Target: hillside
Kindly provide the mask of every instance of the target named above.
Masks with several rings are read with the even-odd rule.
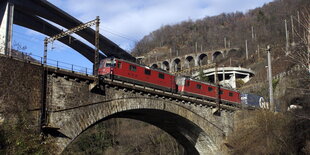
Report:
[[[175,53],[177,50],[180,56],[187,53],[193,53],[196,49],[205,51],[224,48],[224,38],[226,38],[226,47],[233,47],[245,49],[245,40],[248,40],[248,45],[250,54],[255,52],[259,45],[260,47],[264,47],[268,44],[275,46],[281,46],[285,45],[285,29],[284,20],[288,20],[288,28],[290,35],[292,30],[290,16],[293,16],[294,29],[301,34],[300,25],[298,25],[297,16],[298,12],[301,17],[301,11],[307,8],[310,4],[310,0],[276,0],[259,8],[251,10],[246,13],[239,12],[231,13],[224,13],[217,16],[208,17],[208,16],[202,19],[194,21],[191,20],[185,21],[175,25],[169,25],[163,26],[159,29],[152,32],[137,43],[131,54],[136,56],[145,55],[155,48],[164,47],[171,50]],[[292,42],[294,38],[290,37],[290,41]],[[167,55],[169,50],[165,50]]]

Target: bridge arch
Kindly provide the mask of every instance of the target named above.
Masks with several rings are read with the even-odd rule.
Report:
[[[168,61],[164,61],[163,63],[162,61],[162,69],[166,70],[167,71],[171,70],[170,69],[170,65]]]
[[[184,64],[185,69],[186,68],[190,68],[195,66],[195,60],[193,56],[186,56]]]
[[[179,104],[169,100],[159,99],[154,97],[144,96],[134,97],[132,95],[124,98],[119,98],[119,99],[103,101],[102,103],[88,107],[84,107],[84,109],[74,114],[74,117],[69,117],[63,118],[62,114],[58,115],[57,122],[61,127],[59,131],[63,136],[56,141],[58,148],[61,152],[83,132],[99,122],[107,120],[111,118],[127,118],[139,120],[156,126],[168,133],[178,141],[184,148],[187,154],[216,154],[220,151],[218,145],[218,137],[223,137],[223,131],[217,126],[210,121],[209,123],[204,122],[202,117],[196,113],[184,107]],[[113,92],[106,94],[108,95],[117,96],[118,93]],[[63,119],[66,121],[59,121]]]
[[[208,63],[208,55],[203,53],[199,55],[197,59],[197,62],[198,66],[201,66],[209,64]]]
[[[158,68],[158,65],[156,64],[152,64],[151,67],[154,68]]]
[[[217,51],[212,54],[212,58],[213,62],[218,61],[220,59],[224,58],[224,53],[221,51]]]
[[[231,49],[227,51],[225,55],[226,56],[228,57],[233,55],[239,50],[235,49]]]
[[[177,72],[181,70],[182,69],[181,64],[181,59],[180,58],[176,58],[170,63],[172,64],[171,67],[173,69],[171,69],[173,72]]]

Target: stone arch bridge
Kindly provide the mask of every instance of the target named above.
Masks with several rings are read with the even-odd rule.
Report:
[[[154,125],[168,133],[178,141],[185,149],[187,154],[216,154],[223,153],[222,142],[232,132],[234,111],[239,108],[235,106],[221,105],[220,115],[214,115],[214,111],[217,106],[212,102],[202,99],[193,98],[149,88],[119,81],[113,81],[106,79],[101,85],[101,89],[91,93],[89,89],[95,77],[69,73],[61,70],[60,69],[48,69],[48,74],[46,74],[46,113],[45,118],[46,122],[43,131],[50,136],[49,142],[57,148],[55,153],[59,154],[84,131],[96,124],[111,118],[127,118],[139,120]]]
[[[228,135],[232,133],[234,122],[234,117],[236,110],[240,109],[239,105],[225,105],[221,104],[219,108],[215,103],[203,98],[193,98],[174,93],[159,90],[124,82],[106,79],[100,82],[98,89],[92,89],[97,77],[65,70],[55,67],[45,66],[37,61],[21,60],[6,56],[0,55],[0,65],[11,66],[13,70],[6,70],[0,67],[0,74],[10,75],[13,71],[14,76],[2,77],[3,84],[20,86],[19,93],[32,98],[26,99],[24,104],[28,104],[31,114],[38,124],[45,136],[46,143],[52,145],[51,154],[61,154],[62,151],[81,134],[96,124],[111,118],[129,118],[143,121],[156,126],[169,134],[173,137],[185,148],[186,154],[223,154],[225,149],[222,144]],[[214,115],[215,109],[218,113]],[[9,98],[9,100],[14,100],[14,98]],[[10,88],[4,88],[5,91]],[[1,102],[2,105],[7,102]],[[8,120],[12,118],[3,118]]]
[[[207,65],[213,63],[219,59],[224,58],[230,53],[239,50],[236,48],[231,48],[229,49],[222,49],[204,52],[195,53],[187,54],[182,56],[178,56],[171,58],[158,61],[155,58],[155,62],[151,60],[146,64],[149,66],[155,68],[160,68],[164,70],[166,70],[170,72],[179,72],[179,71],[195,67]],[[137,60],[141,62],[142,61],[147,61],[148,58],[138,57]]]

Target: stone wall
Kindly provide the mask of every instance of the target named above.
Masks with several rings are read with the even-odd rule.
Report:
[[[5,57],[0,56],[0,116],[0,120],[5,121],[14,121],[20,111],[26,111],[29,116],[27,118],[31,119],[31,124],[32,128],[39,129],[40,113],[42,81],[42,74],[43,68],[40,66],[31,64]]]

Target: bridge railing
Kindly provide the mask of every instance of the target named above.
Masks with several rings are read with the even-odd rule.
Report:
[[[57,69],[61,69],[68,70],[68,71],[80,73],[88,75],[93,75],[93,69],[82,66],[72,64],[56,60],[51,59],[47,59],[47,66],[56,67]],[[37,55],[31,54],[33,53],[19,52],[12,52],[11,57],[21,60],[28,61],[33,63],[37,63],[43,65],[43,57]]]

